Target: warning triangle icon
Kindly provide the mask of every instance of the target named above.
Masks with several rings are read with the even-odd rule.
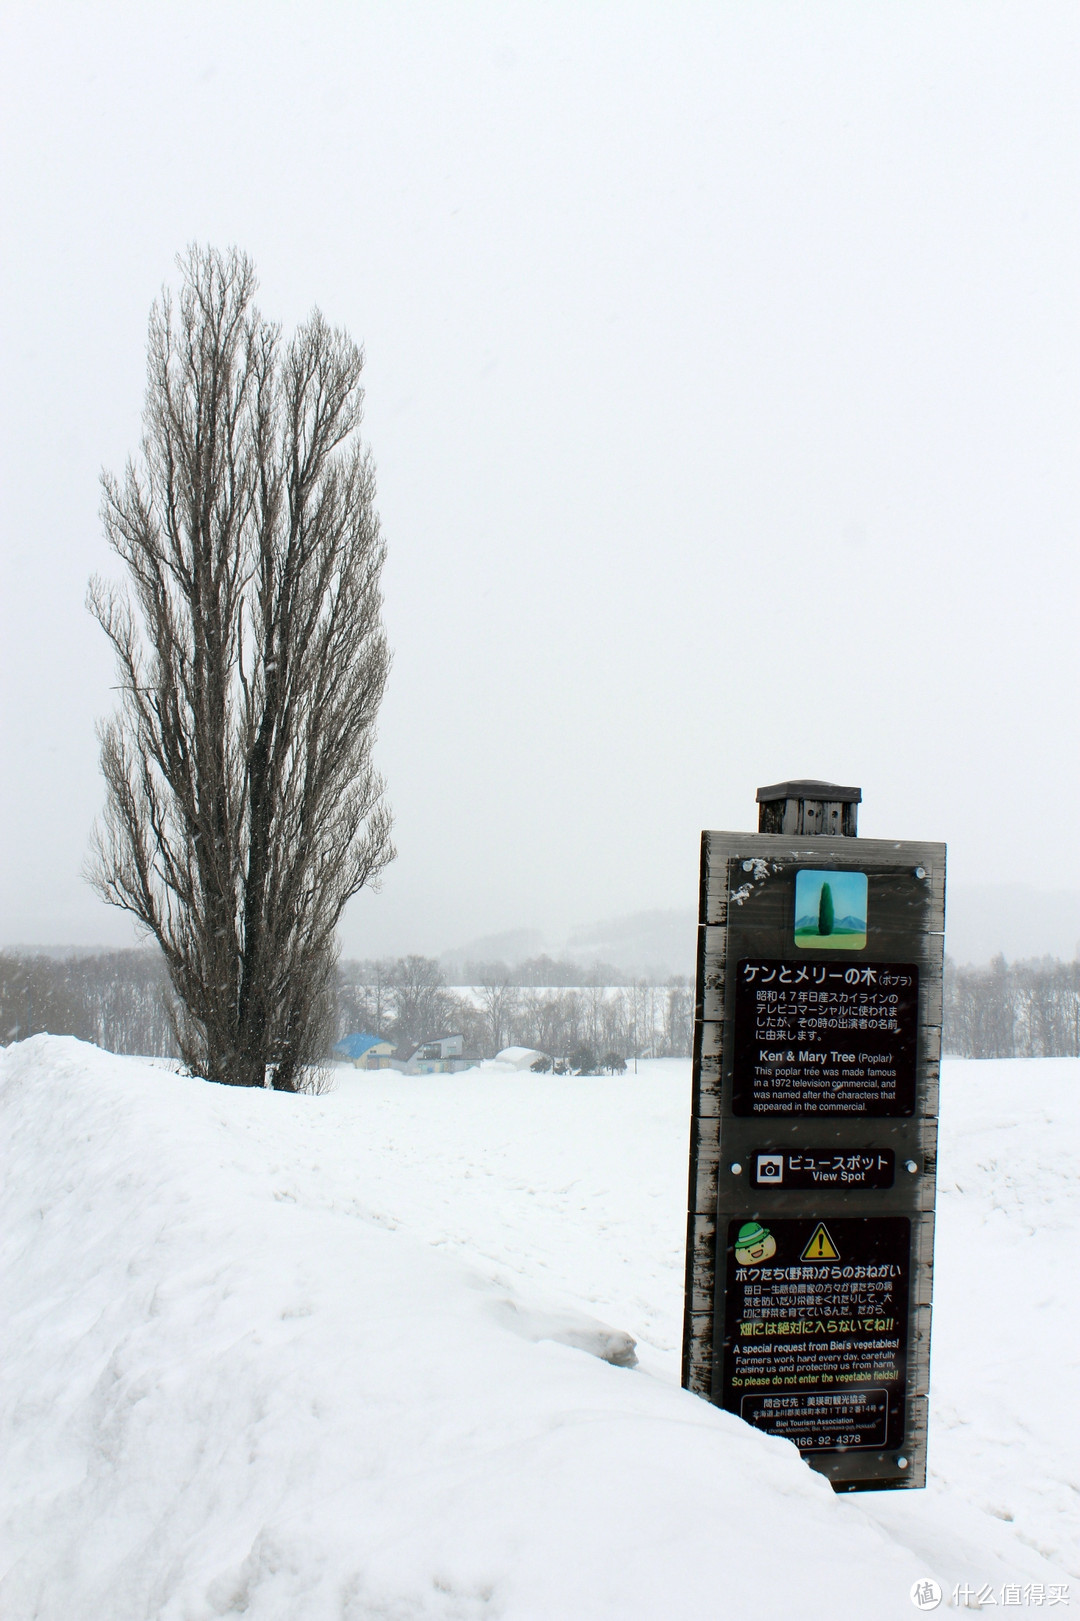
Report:
[[[840,1259],[839,1253],[824,1224],[819,1222],[801,1256],[802,1261],[836,1261]]]

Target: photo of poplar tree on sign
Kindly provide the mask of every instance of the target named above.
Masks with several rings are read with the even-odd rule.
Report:
[[[801,870],[796,876],[794,937],[797,945],[805,948],[839,950],[863,950],[867,942],[867,915],[868,881],[865,873],[845,871],[815,871]]]

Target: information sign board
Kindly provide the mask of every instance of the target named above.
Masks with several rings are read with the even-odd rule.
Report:
[[[840,1491],[924,1485],[944,909],[944,845],[857,839],[847,806],[843,833],[703,834],[683,1382],[762,1430],[788,1438]]]
[[[917,1045],[918,964],[864,964],[837,967],[835,963],[748,959],[739,962],[736,969],[733,1108],[736,1114],[907,1116],[914,1112]]]
[[[895,1156],[892,1150],[868,1146],[861,1149],[836,1149],[829,1145],[816,1145],[794,1152],[767,1150],[754,1152],[750,1157],[749,1172],[752,1187],[812,1189],[835,1187],[891,1188],[894,1182]]]
[[[729,1350],[724,1359],[723,1405],[762,1428],[791,1439],[803,1450],[903,1447],[905,1435],[905,1371],[909,1283],[910,1219],[902,1217],[831,1218],[827,1220],[770,1218],[768,1228],[756,1221],[728,1223],[726,1283]],[[754,1256],[767,1250],[770,1258],[757,1262]],[[866,1407],[861,1399],[872,1392],[874,1401]]]

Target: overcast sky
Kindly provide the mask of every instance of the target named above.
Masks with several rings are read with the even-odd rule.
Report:
[[[699,829],[756,827],[755,787],[798,774],[863,785],[865,835],[948,839],[955,880],[1080,887],[1080,752],[1077,748],[1080,368],[1080,6],[1030,0],[559,4],[414,3],[9,4],[0,13],[2,340],[0,673],[3,682],[0,937],[9,942],[124,942],[131,933],[80,880],[90,827],[102,801],[93,724],[113,703],[105,639],[82,606],[89,574],[116,571],[97,521],[99,471],[120,468],[139,440],[147,311],[185,243],[240,244],[259,266],[263,311],[291,326],[316,304],[366,345],[368,436],[387,541],[386,618],[395,660],[377,751],[396,815],[399,856],[380,893],[353,902],[343,931],[346,953],[444,949],[490,931],[528,925],[556,940],[578,924],[643,908],[695,906]]]

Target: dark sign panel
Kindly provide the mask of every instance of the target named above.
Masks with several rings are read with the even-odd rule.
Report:
[[[737,1115],[905,1117],[915,1110],[919,990],[919,970],[915,964],[822,962],[743,958],[736,968],[733,1113]]]
[[[762,790],[760,832],[703,834],[689,1200],[683,1382],[753,1426],[794,1443],[839,1492],[925,1485],[938,1071],[941,1027],[945,849],[938,844],[859,839],[854,813],[859,790],[797,781]]]
[[[727,1224],[727,1301],[723,1393],[723,1405],[758,1427],[791,1440],[804,1451],[899,1448],[904,1441],[910,1225],[906,1217],[734,1220]]]
[[[894,1182],[895,1156],[891,1150],[870,1148],[855,1150],[820,1146],[796,1151],[765,1150],[754,1153],[750,1160],[751,1185],[756,1188],[802,1189],[849,1188],[891,1188]]]

